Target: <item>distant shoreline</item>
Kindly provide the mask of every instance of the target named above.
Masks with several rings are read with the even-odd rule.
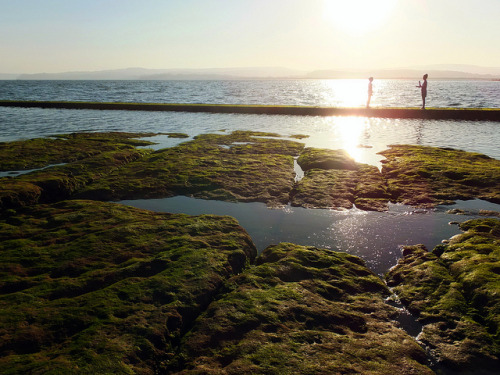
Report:
[[[500,80],[500,67],[482,67],[470,65],[452,65],[387,68],[354,70],[348,69],[331,69],[301,70],[291,69],[284,67],[248,67],[236,68],[168,69],[153,69],[136,67],[132,68],[100,70],[96,71],[70,71],[50,73],[43,72],[35,73],[0,73],[0,80],[289,80],[312,79],[365,79],[372,76],[376,79],[419,79],[426,72],[432,80]]]
[[[7,77],[0,74],[0,81],[58,81],[274,81],[281,80],[279,81],[310,80],[357,80],[366,79],[366,77],[228,77],[224,76],[216,77],[178,77],[180,76],[165,78],[41,78],[20,78],[19,76],[11,77]],[[465,81],[499,82],[500,78],[488,78],[466,77],[453,77],[447,78],[433,77],[433,81]],[[377,77],[377,80],[418,80],[420,76],[409,76],[407,77]]]

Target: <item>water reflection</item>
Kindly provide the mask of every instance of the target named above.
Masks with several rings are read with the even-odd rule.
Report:
[[[420,145],[422,145],[423,134],[423,130],[425,125],[425,121],[423,120],[417,120],[415,124],[415,144]]]
[[[460,232],[456,225],[449,225],[449,221],[464,221],[478,216],[477,210],[484,209],[500,211],[500,205],[479,201],[460,202],[453,206],[444,207],[431,211],[415,210],[407,206],[390,205],[390,211],[386,213],[360,211],[356,209],[345,211],[307,209],[289,206],[283,209],[268,209],[263,203],[234,203],[196,199],[182,196],[172,198],[122,201],[121,203],[140,208],[161,212],[184,213],[192,215],[206,214],[227,215],[235,217],[251,236],[259,251],[272,244],[288,242],[346,252],[363,258],[370,269],[378,274],[382,274],[395,264],[401,255],[401,246],[422,243],[430,250],[443,241]],[[446,214],[446,210],[451,208],[473,209],[474,213],[459,216]]]
[[[340,148],[345,150],[352,158],[358,162],[365,162],[367,158],[366,155],[366,149],[373,147],[369,145],[370,135],[371,119],[360,117],[344,117],[342,118],[330,118],[331,126],[334,130],[333,136],[336,138],[331,142],[334,143],[339,144]]]
[[[367,84],[364,80],[354,79],[339,79],[335,80],[324,80],[320,81],[322,85],[320,102],[323,102],[330,106],[345,107],[357,107],[362,106],[366,103],[367,95]]]

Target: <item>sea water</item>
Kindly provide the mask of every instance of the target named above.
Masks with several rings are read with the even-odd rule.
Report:
[[[78,101],[121,102],[188,103],[290,105],[349,107],[364,106],[367,99],[368,80],[356,79],[339,79],[323,80],[303,79],[301,80],[231,80],[109,81],[0,81],[0,100],[55,100]],[[500,81],[433,81],[431,78],[428,82],[428,92],[427,103],[428,107],[491,108],[500,108]],[[370,106],[399,107],[421,107],[420,91],[417,80],[379,80],[375,79],[373,83],[373,94]]]

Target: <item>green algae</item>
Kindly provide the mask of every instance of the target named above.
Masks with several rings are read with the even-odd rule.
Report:
[[[76,109],[111,110],[161,111],[203,112],[212,113],[229,113],[252,114],[315,116],[358,116],[388,118],[452,119],[459,120],[475,120],[500,121],[500,110],[496,108],[428,108],[424,111],[417,108],[399,108],[395,107],[387,108],[361,108],[350,107],[344,108],[309,106],[262,105],[226,104],[165,103],[140,103],[61,101],[30,101],[0,100],[0,106],[53,108]]]
[[[344,150],[334,150],[306,148],[299,157],[297,162],[305,172],[304,177],[296,185],[292,194],[291,205],[309,208],[320,208],[351,209],[355,204],[358,209],[377,211],[384,211],[388,210],[389,195],[383,177],[376,167],[355,162]]]
[[[170,138],[189,138],[189,135],[188,135],[184,133],[164,133]]]
[[[425,326],[419,339],[432,350],[442,365],[455,371],[477,371],[498,369],[500,356],[500,219],[477,219],[463,223],[459,226],[466,232],[454,237],[445,245],[439,245],[432,252],[428,252],[422,245],[405,247],[404,256],[386,276],[387,282],[405,305],[413,312]]]
[[[247,234],[233,218],[208,215],[192,217],[186,215],[160,214],[115,204],[86,201],[66,201],[55,204],[5,211],[0,220],[0,373],[153,373],[162,361],[170,357],[183,334],[214,297],[229,276],[240,272],[256,255],[256,249]]]
[[[50,138],[45,138],[5,143],[0,144],[0,170],[26,169],[48,167],[18,176],[0,178],[0,209],[30,205],[40,202],[53,202],[68,198],[77,190],[82,188],[123,165],[137,159],[151,151],[145,150],[138,150],[136,146],[143,146],[152,144],[152,142],[134,139],[134,137],[141,137],[152,136],[152,133],[80,133],[61,135]]]
[[[5,373],[156,373],[160,372],[205,373],[385,373],[396,371],[431,374],[419,345],[394,325],[395,310],[381,302],[389,291],[355,256],[286,244],[271,247],[258,258],[258,264],[244,270],[255,256],[254,245],[233,219],[210,216],[193,217],[153,213],[112,204],[69,200],[52,205],[35,205],[77,197],[105,200],[167,196],[180,194],[235,201],[262,201],[272,206],[291,203],[308,207],[356,207],[368,210],[386,210],[389,199],[412,204],[447,202],[453,197],[481,197],[495,201],[498,161],[481,155],[446,149],[402,148],[389,156],[382,174],[374,167],[356,163],[341,151],[304,149],[302,144],[278,139],[275,133],[236,132],[224,135],[206,134],[173,148],[153,152],[135,148],[147,144],[133,138],[147,136],[140,133],[91,133],[57,136],[50,143],[20,142],[2,154],[2,162],[29,153],[20,169],[67,163],[13,178],[0,178],[0,327],[0,372]],[[450,369],[493,369],[498,360],[499,294],[498,220],[462,223],[461,228],[468,231],[430,253],[420,247],[406,247],[404,260],[389,274],[388,282],[425,327],[420,339]],[[297,156],[307,175],[297,185],[293,184],[293,158]],[[452,159],[464,165],[461,170],[451,168]],[[62,148],[46,157],[43,149]],[[445,168],[439,173],[441,158]]]
[[[112,173],[80,191],[76,197],[107,200],[115,200],[141,198],[156,198],[177,195],[187,195],[201,198],[234,201],[257,201],[264,202],[271,206],[284,205],[289,201],[289,195],[294,183],[293,157],[299,154],[303,147],[301,143],[271,138],[279,135],[271,133],[237,131],[227,135],[208,134],[199,135],[193,140],[172,148],[157,151]]]
[[[52,138],[40,138],[21,141],[17,141],[0,143],[0,171],[26,170],[44,167],[53,164],[69,163],[84,159],[108,151],[115,151],[129,149],[133,146],[142,146],[151,145],[152,142],[138,140],[133,138],[153,136],[153,133],[134,133],[113,132],[109,133],[79,133],[56,135]]]
[[[345,151],[305,148],[302,143],[281,139],[279,134],[264,132],[236,131],[229,134],[203,134],[175,147],[154,151],[136,148],[150,143],[135,138],[154,135],[147,133],[87,133],[56,136],[52,138],[0,144],[0,166],[9,169],[14,168],[51,167],[19,176],[1,178],[0,208],[8,208],[72,198],[111,200],[157,198],[181,195],[237,202],[263,202],[272,208],[289,204],[310,208],[350,209],[354,206],[363,210],[386,211],[390,201],[426,207],[452,203],[456,199],[480,198],[495,202],[500,202],[500,161],[478,154],[449,149],[415,146],[394,146],[380,154],[386,157],[381,174],[376,167],[355,162]],[[294,157],[305,172],[303,179],[295,183]],[[169,134],[180,138],[185,134]],[[51,166],[54,163],[67,163],[63,165]]]
[[[405,332],[395,327],[391,320],[396,310],[383,302],[389,292],[383,283],[367,269],[359,258],[346,254],[315,248],[283,243],[266,249],[257,259],[257,265],[247,269],[242,273],[227,280],[223,292],[196,321],[192,329],[182,340],[179,356],[173,359],[170,365],[176,365],[182,374],[323,374],[350,373],[379,374],[400,371],[404,373],[427,374],[433,373],[425,364],[425,353]]]
[[[56,166],[33,172],[13,178],[1,178],[0,193],[0,208],[9,208],[35,204],[35,203],[54,202],[69,198],[73,194],[87,185],[96,181],[119,167],[138,159],[148,152],[132,148],[116,151],[105,151],[64,165]]]
[[[450,204],[459,199],[464,200],[476,198],[487,200],[496,203],[500,203],[500,161],[481,154],[451,149],[422,146],[396,145],[385,151],[379,152],[388,159],[383,161],[382,174],[386,180],[391,197],[395,201],[416,206],[431,207],[441,204]]]

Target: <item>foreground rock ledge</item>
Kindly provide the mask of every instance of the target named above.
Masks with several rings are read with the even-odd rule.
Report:
[[[424,327],[418,339],[427,346],[440,365],[451,373],[484,374],[497,374],[500,367],[500,219],[480,219],[464,222],[459,226],[466,232],[452,238],[448,244],[438,246],[430,253],[422,245],[405,247],[404,256],[386,276],[387,282],[411,312],[415,314]]]
[[[179,356],[168,365],[179,368],[179,374],[372,374],[433,374],[426,364],[425,352],[417,343],[394,323],[395,309],[384,303],[384,298],[389,293],[385,285],[367,269],[359,258],[346,254],[327,250],[284,243],[266,248],[257,261],[257,265],[230,279],[226,282],[223,294],[197,319],[192,330],[182,339]]]
[[[256,250],[250,238],[233,218],[209,215],[193,216],[156,213],[115,204],[86,201],[66,201],[51,205],[42,205],[17,211],[9,210],[0,215],[0,374],[48,373],[127,374],[131,373],[154,374],[162,361],[174,353],[182,336],[220,290],[225,279],[240,272],[256,255]]]
[[[160,214],[116,204],[77,200],[6,211],[0,217],[0,372],[17,374],[32,373],[217,373],[238,374],[389,373],[397,370],[414,374],[430,374],[424,350],[394,322],[397,310],[383,302],[390,293],[384,283],[355,256],[316,248],[285,244],[268,247],[254,264],[256,249],[245,231],[232,218],[209,215],[191,216],[176,214]]]

